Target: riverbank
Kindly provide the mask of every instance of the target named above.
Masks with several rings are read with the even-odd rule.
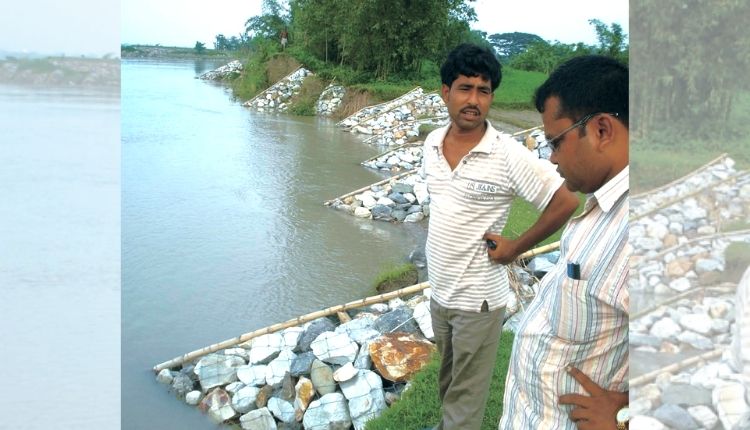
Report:
[[[220,51],[206,48],[200,54],[193,48],[163,46],[157,45],[121,45],[121,58],[139,58],[162,59],[166,60],[175,59],[217,59],[226,58],[229,62],[233,57],[225,51]]]
[[[26,59],[10,58],[0,61],[0,83],[39,87],[83,87],[119,89],[120,81],[120,60],[116,58],[92,58],[49,57],[45,58]]]

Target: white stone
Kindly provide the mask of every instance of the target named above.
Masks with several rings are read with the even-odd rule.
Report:
[[[679,324],[687,330],[691,330],[695,332],[703,335],[707,335],[711,333],[711,329],[713,320],[711,317],[706,314],[688,314],[682,316],[679,320]]]
[[[317,337],[311,344],[311,348],[316,357],[325,362],[333,364],[344,364],[353,361],[356,357],[359,348],[345,333],[325,332]]]
[[[267,407],[251,411],[245,414],[240,417],[240,425],[243,430],[277,430],[276,423],[271,413]]]
[[[295,420],[295,411],[294,407],[292,403],[282,399],[276,397],[272,397],[268,402],[268,408],[272,415],[281,421],[285,423],[293,423]]]
[[[252,340],[248,360],[250,364],[266,364],[279,354],[282,349],[283,343],[283,339],[280,333],[272,333],[260,336]]]
[[[174,378],[169,369],[163,369],[158,373],[157,378],[156,378],[158,382],[166,384],[171,384]]]
[[[246,413],[257,408],[256,403],[257,396],[260,391],[259,387],[245,386],[236,392],[232,397],[231,405],[238,412],[242,414]]]
[[[689,280],[685,277],[681,277],[670,282],[669,285],[670,288],[679,292],[683,292],[691,288],[691,284]]]
[[[283,348],[287,348],[292,349],[296,348],[300,338],[304,331],[302,327],[296,326],[298,327],[291,327],[284,330],[281,333],[283,341]]]
[[[668,318],[663,318],[658,321],[656,321],[649,332],[651,335],[656,336],[663,339],[666,339],[674,337],[681,332],[680,326],[671,319],[667,317]]]
[[[638,415],[633,417],[629,422],[629,427],[634,429],[641,430],[668,430],[666,426],[656,419],[651,417],[642,415]]]
[[[342,382],[347,381],[351,379],[357,375],[357,370],[350,361],[342,366],[333,373],[333,378],[335,381]]]
[[[354,215],[355,217],[364,218],[368,218],[371,216],[371,212],[368,208],[364,207],[356,207],[354,211]]]
[[[696,406],[692,406],[687,408],[688,412],[694,420],[702,426],[707,429],[713,429],[718,422],[718,418],[714,412],[708,407],[704,405],[698,405]]]
[[[417,323],[420,329],[427,339],[434,340],[434,333],[433,329],[429,303],[428,301],[423,301],[415,306],[413,316]]]
[[[199,404],[203,397],[203,396],[202,392],[198,390],[194,390],[186,394],[185,400],[187,404],[194,406]]]
[[[256,386],[261,386],[266,384],[266,371],[267,365],[248,365],[246,366],[242,366],[237,368],[237,376],[240,381],[247,385]]]
[[[347,403],[344,397],[341,393],[336,392],[324,395],[321,398],[310,403],[303,418],[303,424],[305,429],[346,428],[351,425],[351,418],[349,412]]]
[[[291,365],[296,355],[290,349],[285,349],[272,361],[268,365],[266,369],[266,383],[270,385],[275,385],[282,382],[286,373],[290,371]]]

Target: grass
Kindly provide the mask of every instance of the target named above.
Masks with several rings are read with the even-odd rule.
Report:
[[[413,285],[417,283],[418,277],[418,271],[416,266],[411,263],[405,263],[407,264],[397,265],[386,269],[380,273],[374,282],[375,289],[380,293],[384,293]]]
[[[430,362],[415,375],[411,383],[411,388],[404,392],[401,399],[383,412],[381,416],[368,422],[366,430],[418,430],[436,425],[441,417],[440,403],[438,399],[438,383],[439,357],[436,353]],[[485,430],[496,429],[502,412],[502,404],[505,380],[512,350],[513,336],[511,332],[504,331],[502,334],[492,378],[489,397],[481,429]]]
[[[660,130],[649,133],[648,137],[631,137],[630,154],[631,175],[630,180],[632,193],[642,192],[663,185],[689,173],[725,152],[737,162],[735,169],[742,170],[750,168],[750,126],[747,119],[750,115],[750,92],[738,94],[730,119],[723,121],[708,122],[699,126],[710,131],[702,135],[686,132],[687,127],[676,124],[665,124]]]
[[[538,219],[540,212],[531,204],[521,198],[516,198],[512,204],[510,213],[505,227],[503,231],[503,235],[512,238],[517,238],[521,233],[525,231]],[[540,246],[559,241],[563,227],[536,246]],[[574,216],[578,214],[582,211],[585,200],[585,195],[577,193],[580,202]]]
[[[499,89],[496,91],[492,106],[507,109],[534,109],[532,98],[535,91],[544,81],[548,76],[540,72],[533,72],[514,69],[507,67],[503,67],[503,77]]]

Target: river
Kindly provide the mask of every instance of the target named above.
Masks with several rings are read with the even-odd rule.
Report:
[[[196,75],[220,65],[206,62],[123,60],[122,67],[122,429],[178,428],[183,429],[215,429],[215,425],[195,408],[184,404],[154,379],[152,366],[187,352],[300,315],[374,294],[373,280],[384,269],[407,261],[410,252],[424,243],[427,223],[398,225],[355,218],[322,206],[322,202],[384,178],[358,164],[383,150],[364,143],[361,137],[339,130],[331,119],[257,113],[241,106],[222,85],[195,79]]]
[[[119,91],[88,88],[48,88],[0,84],[0,197],[0,341],[0,378],[6,387],[0,395],[0,429],[63,429],[92,430],[110,429],[120,416],[120,190],[119,182],[120,114]]]

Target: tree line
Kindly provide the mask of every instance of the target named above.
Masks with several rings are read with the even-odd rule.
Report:
[[[598,20],[592,20],[599,38],[599,46],[588,46],[582,43],[574,45],[546,42],[536,35],[525,33],[489,34],[469,28],[471,23],[477,20],[470,0],[392,0],[264,0],[261,15],[248,18],[244,34],[228,37],[218,34],[213,46],[219,50],[257,52],[274,50],[282,30],[288,30],[292,53],[306,63],[319,62],[327,66],[346,68],[364,79],[377,80],[407,79],[419,77],[426,62],[440,65],[451,48],[462,42],[471,42],[494,48],[501,62],[516,68],[547,73],[560,63],[572,56],[595,52],[614,56],[627,62],[628,48],[626,36],[617,23],[610,27]]]
[[[631,73],[631,97],[637,101],[632,108],[634,135],[647,135],[653,131],[668,129],[674,142],[681,136],[705,138],[723,133],[738,96],[748,90],[747,70],[750,65],[750,35],[745,29],[750,11],[750,2],[743,0],[697,0],[673,1],[643,0],[631,13],[632,31],[639,36],[633,40],[633,67]]]

